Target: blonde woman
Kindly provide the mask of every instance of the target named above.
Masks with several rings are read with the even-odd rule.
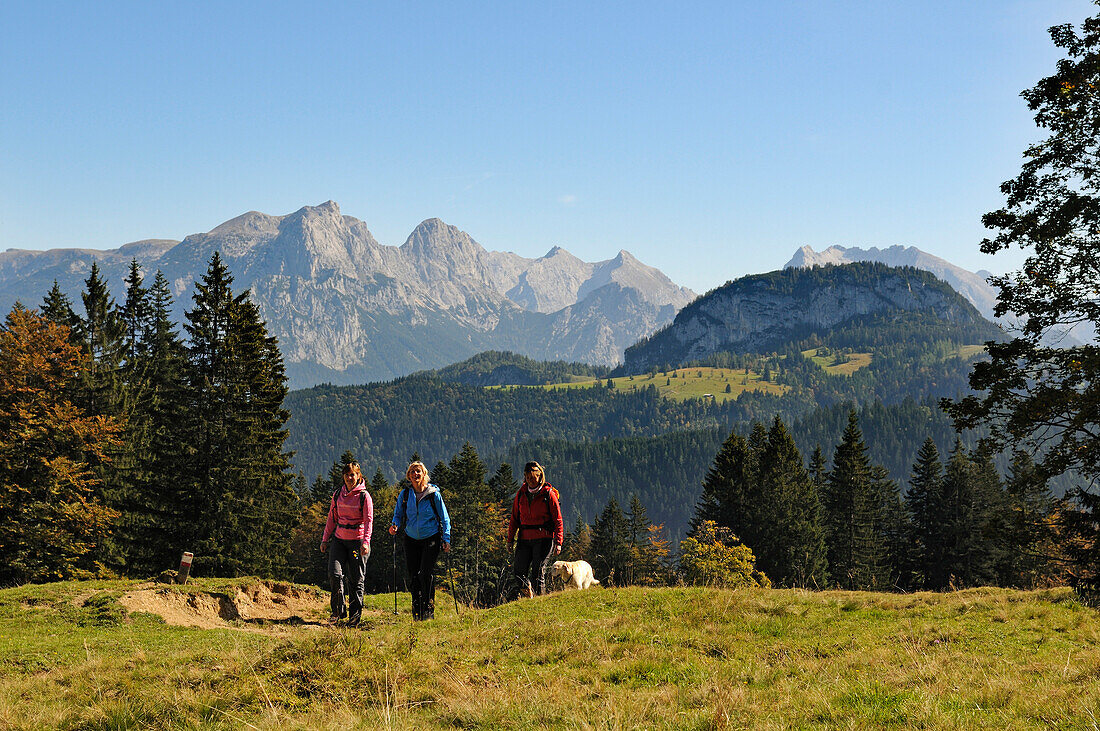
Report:
[[[351,627],[360,623],[363,605],[365,567],[370,551],[370,541],[373,523],[373,502],[368,492],[358,462],[350,462],[343,467],[343,485],[333,493],[320,550],[328,553],[328,571],[331,590],[330,603],[331,613],[330,622],[340,621],[346,616]],[[345,611],[345,581],[350,606]],[[329,551],[331,540],[335,535],[335,542]]]
[[[414,620],[428,620],[434,618],[434,570],[441,549],[445,552],[450,551],[451,529],[450,519],[439,488],[430,482],[430,477],[426,467],[422,462],[417,461],[410,464],[406,472],[406,478],[412,487],[403,489],[398,497],[389,533],[394,536],[400,528],[405,532],[404,542]]]

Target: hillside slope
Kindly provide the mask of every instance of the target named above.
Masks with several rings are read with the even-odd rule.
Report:
[[[1091,728],[1100,693],[1096,614],[1063,589],[1028,592],[985,588],[944,594],[887,595],[881,593],[709,588],[605,589],[558,593],[484,610],[455,610],[442,592],[435,622],[412,623],[405,593],[395,617],[392,594],[369,597],[359,630],[321,627],[321,607],[294,622],[221,619],[214,630],[166,625],[159,614],[126,612],[120,600],[139,587],[131,582],[78,582],[0,589],[0,723],[9,728],[112,728],[225,727],[276,728],[853,728]],[[249,579],[161,588],[187,605],[216,607],[227,597],[260,583]]]
[[[680,311],[671,324],[625,350],[622,372],[638,374],[655,367],[676,366],[703,360],[716,354],[778,351],[791,344],[811,338],[828,342],[830,335],[867,329],[882,332],[904,323],[904,329],[897,332],[899,339],[907,339],[923,331],[932,339],[950,337],[963,342],[981,342],[999,337],[999,330],[948,285],[927,272],[909,267],[897,268],[875,263],[859,263],[801,269],[794,268],[737,279],[705,294]],[[872,344],[849,339],[849,348]]]

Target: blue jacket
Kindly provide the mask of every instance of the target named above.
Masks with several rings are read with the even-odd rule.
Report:
[[[392,524],[398,528],[404,528],[406,535],[413,539],[422,540],[441,533],[443,542],[450,544],[451,538],[451,526],[449,516],[438,487],[430,483],[419,500],[413,489],[403,490],[399,493],[393,516]],[[402,507],[401,496],[407,492],[406,504]],[[405,520],[401,521],[404,514]]]

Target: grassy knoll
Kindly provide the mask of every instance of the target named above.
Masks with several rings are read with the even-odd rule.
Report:
[[[743,369],[693,367],[672,370],[665,372],[620,377],[611,379],[616,389],[626,392],[655,386],[662,397],[677,400],[684,400],[692,398],[713,398],[720,402],[736,398],[745,391],[756,391],[765,393],[782,394],[790,389],[786,386],[763,380],[763,374]],[[607,379],[581,379],[564,383],[550,384],[543,387],[550,389],[599,387],[606,387]],[[725,392],[728,384],[730,392]]]
[[[457,615],[440,594],[440,619],[423,625],[411,623],[404,594],[401,616],[392,615],[392,595],[373,597],[363,627],[357,630],[297,626],[257,627],[236,621],[206,630],[167,625],[151,614],[125,614],[116,600],[131,587],[122,581],[24,587],[0,591],[0,727],[7,728],[539,728],[1096,728],[1100,708],[1100,616],[1064,590],[1025,592],[996,589],[911,595],[783,590],[633,589],[563,593]]]
[[[839,363],[836,354],[825,354],[825,349],[815,348],[802,351],[803,356],[811,360],[830,375],[850,375],[861,368],[871,365],[872,353],[852,353],[841,356]]]
[[[964,360],[968,360],[985,352],[985,345],[964,345],[959,348],[958,357]]]

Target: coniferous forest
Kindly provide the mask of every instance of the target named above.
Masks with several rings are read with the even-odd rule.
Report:
[[[76,304],[55,285],[37,312],[18,305],[7,317],[0,340],[1,552],[10,558],[0,570],[3,584],[102,575],[148,576],[173,567],[184,549],[195,553],[194,573],[221,576],[258,575],[327,584],[318,540],[345,462],[359,461],[369,477],[376,522],[366,584],[371,591],[389,591],[396,543],[385,532],[408,460],[423,458],[444,494],[454,522],[450,575],[461,600],[490,605],[514,595],[503,531],[518,484],[514,465],[537,459],[561,493],[567,532],[565,558],[586,558],[606,586],[679,582],[916,590],[983,585],[1034,586],[1068,579],[1061,524],[1074,507],[1053,495],[1050,481],[1025,454],[995,453],[977,432],[956,433],[934,399],[963,393],[968,364],[956,355],[971,334],[935,333],[922,342],[905,323],[870,323],[793,342],[774,354],[716,354],[714,366],[759,370],[789,390],[781,395],[747,392],[729,400],[663,398],[652,386],[625,393],[610,387],[550,390],[539,386],[575,377],[605,378],[609,371],[577,364],[539,363],[504,353],[487,353],[443,370],[360,387],[318,387],[288,394],[281,354],[246,292],[234,292],[232,275],[215,252],[192,295],[181,330],[169,317],[171,294],[159,271],[149,285],[136,261],[117,302],[94,265]],[[849,376],[828,375],[803,352],[832,347],[874,348],[870,365]]]

